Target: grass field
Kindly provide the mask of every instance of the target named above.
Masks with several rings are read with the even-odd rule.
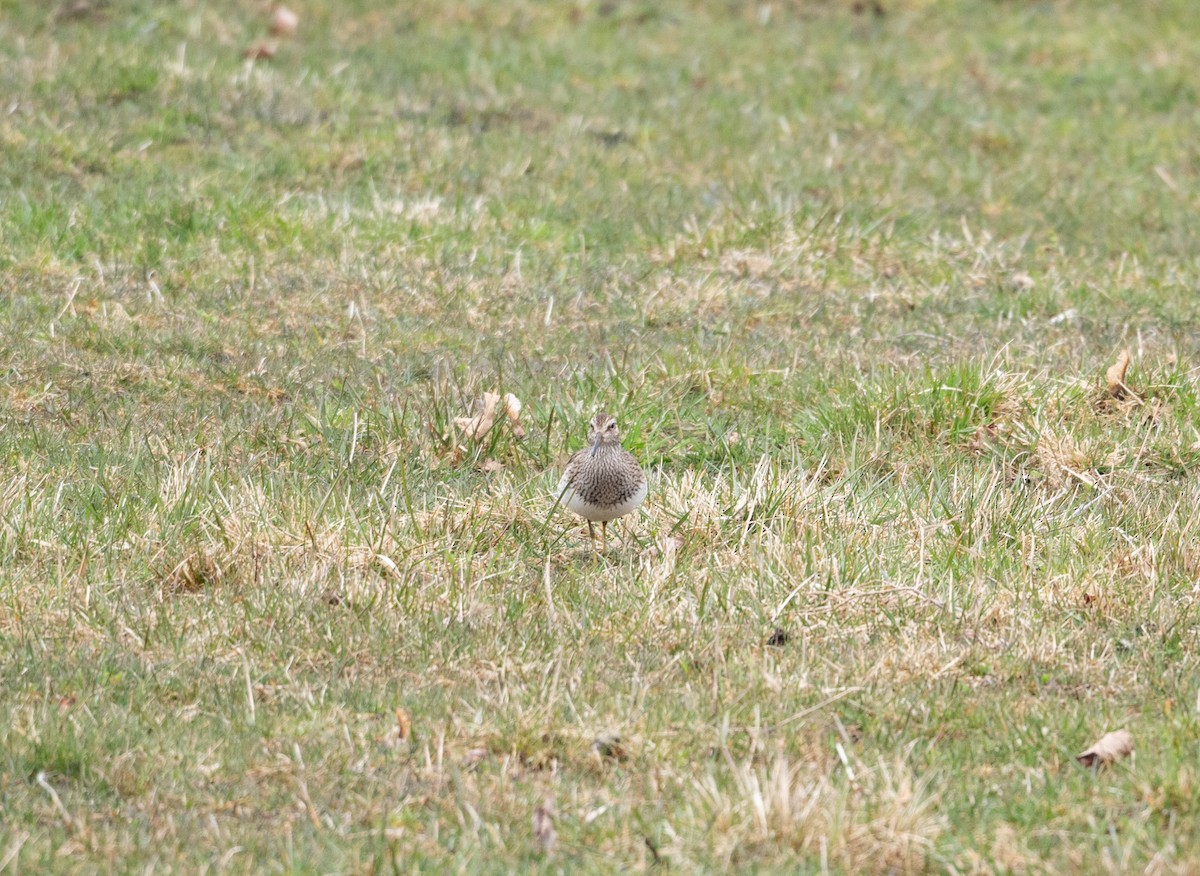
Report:
[[[1200,574],[1200,21],[1191,2],[884,0],[882,15],[848,2],[293,0],[301,25],[269,61],[242,59],[268,28],[264,6],[231,0],[0,3],[0,872],[377,872],[1200,873],[1200,689],[1197,584]],[[596,559],[580,522],[554,506],[558,472],[603,406],[651,473],[650,500]],[[476,443],[453,426],[490,390],[520,397],[525,437],[500,426]],[[1135,755],[1098,771],[1074,761],[1102,733],[1131,731]],[[1105,370],[1123,349],[1132,354],[1124,399],[1106,393]]]

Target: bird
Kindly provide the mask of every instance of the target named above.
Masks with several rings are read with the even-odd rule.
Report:
[[[602,410],[593,417],[589,429],[588,446],[576,452],[569,458],[557,488],[558,502],[587,520],[591,544],[595,547],[594,522],[600,522],[602,529],[602,552],[607,550],[606,532],[608,522],[633,512],[643,504],[648,492],[647,478],[634,456],[622,447],[617,419]]]

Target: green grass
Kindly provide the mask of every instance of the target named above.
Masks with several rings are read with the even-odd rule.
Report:
[[[633,872],[1190,873],[1200,868],[1196,582],[1200,576],[1200,423],[1198,417],[1200,26],[1189,2],[888,2],[881,17],[840,2],[298,2],[300,30],[269,63],[241,57],[267,30],[261,7],[226,0],[39,5],[0,1],[0,713],[0,872]],[[596,560],[580,522],[554,506],[558,472],[600,406],[619,415],[626,444],[651,470],[651,498]],[[524,439],[501,427],[474,443],[453,426],[493,389],[521,398]],[[1134,733],[1135,757],[1097,773],[1073,756],[1120,726]],[[1109,398],[1103,374],[1122,348],[1132,352],[1131,398]],[[554,847],[535,837],[535,809],[550,806]]]

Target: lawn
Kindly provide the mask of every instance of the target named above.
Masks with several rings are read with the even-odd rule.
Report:
[[[231,0],[0,2],[0,873],[778,872],[783,873],[1200,873],[1200,484],[1200,18],[1188,1],[851,0],[293,1],[298,32],[272,40],[266,5]],[[582,522],[555,504],[554,484],[598,409],[610,410],[650,476],[650,498],[596,556]],[[503,420],[478,440],[458,425],[493,391],[521,399],[520,430]],[[1133,734],[1133,756],[1089,769],[1075,755],[1118,728]],[[1124,350],[1132,362],[1111,390],[1106,371]]]

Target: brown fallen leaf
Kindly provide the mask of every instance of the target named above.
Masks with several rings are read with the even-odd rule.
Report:
[[[468,437],[474,440],[479,440],[490,431],[494,424],[497,404],[501,397],[495,393],[485,392],[483,396],[481,412],[472,417],[459,417],[454,420],[454,425],[462,431]]]
[[[97,16],[105,11],[109,0],[75,0],[75,2],[64,2],[55,10],[54,19],[60,21],[81,20]]]
[[[860,16],[869,10],[876,18],[882,18],[887,14],[887,10],[879,0],[871,0],[871,2],[856,2],[851,5],[852,13]]]
[[[1019,272],[1012,275],[1009,279],[1009,286],[1013,291],[1022,292],[1026,292],[1034,288],[1035,282],[1029,274],[1023,272]]]
[[[781,647],[787,644],[791,638],[791,634],[783,628],[779,627],[775,627],[771,635],[767,640],[766,645],[774,647]]]
[[[1133,737],[1126,729],[1106,733],[1094,744],[1075,758],[1086,767],[1097,767],[1106,765],[1129,756],[1133,751]]]
[[[976,428],[968,442],[970,450],[977,453],[985,451],[990,440],[996,437],[998,431],[997,426],[993,423],[989,423]]]
[[[521,402],[512,392],[501,397],[498,393],[484,392],[479,413],[474,416],[455,418],[454,425],[469,438],[479,441],[495,426],[497,421],[502,415],[506,416],[511,430],[517,438],[523,438],[526,433],[520,422]]]
[[[278,49],[277,43],[273,40],[262,40],[248,47],[243,53],[243,57],[252,60],[270,60],[274,58]]]
[[[520,422],[520,414],[523,406],[521,401],[517,397],[511,393],[507,393],[503,399],[512,432],[518,439],[524,438],[526,433],[524,428]]]
[[[553,824],[553,809],[551,800],[547,798],[535,810],[533,818],[533,834],[536,845],[540,851],[547,855],[552,852],[556,839],[556,834]]]
[[[394,713],[396,722],[394,726],[388,729],[380,740],[383,746],[389,749],[403,751],[408,750],[412,743],[412,733],[411,720],[407,712],[401,708],[395,708]]]
[[[670,557],[677,553],[684,545],[684,540],[682,536],[676,535],[666,535],[658,539],[643,550],[642,554],[652,557]]]
[[[591,746],[593,751],[601,760],[608,758],[619,761],[624,761],[628,755],[618,733],[613,732],[601,734],[594,739]]]
[[[1123,350],[1118,356],[1114,364],[1107,369],[1106,374],[1107,387],[1110,395],[1118,399],[1123,398],[1132,392],[1125,382],[1126,371],[1132,359],[1128,351]]]
[[[298,16],[288,8],[280,4],[276,4],[272,9],[271,14],[270,33],[274,36],[284,37],[293,35],[297,29],[299,21]]]

